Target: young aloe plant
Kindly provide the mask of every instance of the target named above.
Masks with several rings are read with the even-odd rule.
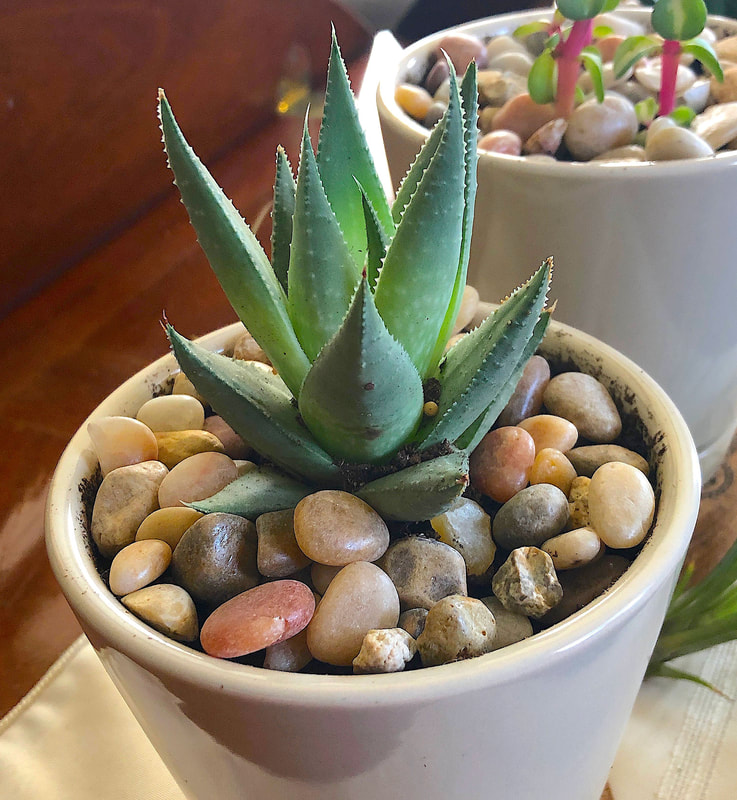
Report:
[[[296,185],[284,151],[277,150],[271,265],[257,239],[185,141],[162,91],[159,111],[169,163],[201,245],[233,308],[271,360],[279,374],[205,350],[168,327],[170,342],[181,368],[217,412],[272,465],[257,468],[195,508],[204,511],[228,511],[249,516],[290,507],[316,487],[350,488],[388,519],[425,520],[445,510],[467,485],[468,455],[497,418],[544,333],[550,314],[544,308],[552,265],[546,263],[485,322],[444,355],[465,286],[476,186],[476,70],[472,63],[459,87],[451,65],[450,105],[407,174],[391,207],[383,192],[362,131],[342,58],[333,34],[323,121],[316,154],[305,124]],[[424,390],[430,380],[439,391],[439,413],[423,417]]]
[[[723,78],[723,73],[716,54],[710,44],[699,36],[706,24],[708,12],[704,0],[656,0],[651,17],[652,28],[662,39],[652,35],[630,37],[621,44],[615,53],[614,64],[615,76],[621,77],[642,58],[661,55],[661,80],[658,115],[663,116],[671,114],[675,110],[677,72],[681,54],[688,53],[701,63],[721,82]]]

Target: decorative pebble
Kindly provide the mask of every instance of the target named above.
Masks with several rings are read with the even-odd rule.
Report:
[[[484,134],[489,133],[492,129],[493,120],[496,115],[498,108],[487,106],[479,110],[478,121],[478,126],[481,133]]]
[[[403,671],[407,663],[412,660],[417,650],[416,642],[403,628],[390,628],[386,629],[369,630],[364,637],[359,654],[353,659],[353,669],[355,674],[377,674]]]
[[[543,393],[550,379],[550,368],[547,361],[539,355],[535,355],[530,358],[516,387],[509,401],[497,419],[498,427],[515,426],[522,420],[540,413],[543,403]]]
[[[446,106],[439,102],[434,101],[428,110],[423,120],[424,127],[433,128],[442,118],[446,110]]]
[[[498,56],[509,53],[519,53],[528,54],[528,51],[524,44],[512,36],[504,35],[499,35],[490,39],[486,46],[486,50],[487,60],[490,62]]]
[[[446,60],[443,58],[437,60],[430,70],[425,80],[425,88],[432,96],[436,92],[440,85],[449,78],[449,68]]]
[[[512,551],[507,560],[497,572],[492,581],[492,589],[494,594],[509,611],[538,619],[559,603],[563,595],[563,591],[559,582],[550,556],[545,552],[535,547],[521,547]]]
[[[522,76],[514,74],[504,74],[496,70],[480,70],[478,74],[478,89],[480,102],[488,108],[498,109],[503,106],[514,97],[526,93],[527,88],[526,79]],[[481,130],[490,130],[482,125]],[[482,116],[486,109],[482,109]]]
[[[198,400],[203,406],[203,407],[208,405],[207,400],[201,395],[199,393],[194,385],[182,371],[175,374],[172,392],[173,395],[180,395],[182,394],[191,396]]]
[[[591,375],[574,372],[566,372],[556,376],[551,380],[544,393],[544,403],[550,412],[570,420],[576,427],[580,435],[595,443],[610,443],[620,435],[622,427],[621,418],[613,401],[606,388]]]
[[[222,445],[223,452],[231,458],[235,460],[244,460],[248,459],[253,455],[253,451],[249,444],[244,441],[225,421],[222,417],[215,415],[206,418],[203,427],[203,429],[216,437]]]
[[[706,141],[689,129],[677,127],[663,128],[647,138],[645,150],[645,156],[647,160],[656,161],[662,161],[697,158],[713,155],[714,151]]]
[[[146,425],[132,418],[120,416],[112,416],[95,419],[88,424],[87,429],[99,461],[103,477],[118,467],[157,460],[158,450],[155,435]]]
[[[449,79],[445,79],[438,87],[433,96],[433,101],[442,104],[447,107],[449,103],[450,91],[450,83]]]
[[[710,106],[703,113],[696,116],[691,125],[691,130],[702,138],[716,151],[737,137],[737,101]]]
[[[503,154],[515,156],[520,156],[522,151],[522,140],[518,134],[509,130],[494,130],[482,136],[478,143],[478,148],[483,151]]]
[[[158,508],[158,495],[159,487],[169,470],[158,461],[147,461],[141,463],[117,468],[106,475],[99,488],[95,501],[91,523],[91,533],[94,541],[103,556],[111,558],[124,547],[134,541],[138,528],[145,518]]]
[[[507,610],[499,600],[494,595],[480,599],[494,615],[496,625],[495,634],[492,644],[492,650],[497,650],[530,637],[533,633],[532,625],[528,617]]]
[[[247,474],[256,469],[257,465],[253,462],[248,460],[234,460],[234,463],[236,466],[238,477],[242,477]]]
[[[589,509],[591,526],[607,546],[618,549],[632,547],[641,543],[647,534],[654,516],[655,500],[652,486],[640,470],[628,464],[617,462],[611,462],[600,467],[593,475],[589,489]]]
[[[459,310],[456,319],[452,334],[455,335],[466,328],[471,322],[475,315],[479,302],[479,292],[472,286],[467,284],[464,289]]]
[[[565,418],[548,414],[543,414],[527,418],[519,422],[519,427],[527,431],[533,439],[537,452],[547,448],[552,448],[564,453],[569,450],[575,445],[578,438],[578,431],[575,425]]]
[[[155,434],[158,450],[158,459],[170,469],[188,457],[203,452],[223,452],[223,446],[216,436],[201,429],[200,430],[178,431],[163,432]]]
[[[558,118],[550,121],[542,126],[529,137],[524,144],[523,150],[527,154],[545,154],[552,155],[556,153],[560,147],[568,124],[565,119]]]
[[[218,605],[255,586],[260,580],[257,565],[257,538],[255,526],[252,522],[236,515],[222,513],[206,514],[194,523],[185,533],[173,553],[172,566],[175,581],[186,589],[196,601],[212,605]]]
[[[169,565],[172,555],[171,547],[165,542],[159,540],[151,539],[131,543],[116,554],[111,564],[109,576],[109,586],[113,594],[120,596],[132,593],[150,584],[163,574]]]
[[[534,441],[528,432],[518,427],[508,426],[494,429],[485,435],[470,457],[470,479],[473,486],[479,491],[500,503],[504,503],[527,485],[531,468],[535,457],[535,446]]]
[[[240,594],[221,605],[208,617],[202,628],[200,639],[203,649],[210,655],[221,658],[234,658],[258,651],[283,641],[299,633],[311,620],[315,607],[313,592],[305,584],[292,580],[281,580],[262,584]]]
[[[632,143],[639,127],[633,104],[620,94],[613,92],[606,92],[602,104],[595,97],[585,101],[575,109],[569,117],[567,129],[564,136],[564,142],[574,159],[586,161],[605,151]]]
[[[211,497],[238,477],[237,469],[232,459],[221,453],[208,452],[195,454],[176,465],[163,480],[159,489],[159,504],[162,508],[182,505]]]
[[[607,151],[593,158],[592,161],[605,161],[609,162],[630,161],[640,162],[646,160],[644,147],[635,144],[616,148]]]
[[[533,62],[532,57],[526,52],[506,52],[498,55],[489,61],[487,65],[489,69],[512,73],[527,77]]]
[[[318,593],[324,594],[332,580],[342,568],[341,566],[335,566],[320,564],[314,561],[311,566],[310,577],[312,584]]]
[[[710,81],[705,79],[699,79],[682,94],[681,98],[684,104],[698,114],[704,111],[708,103],[711,90]]]
[[[439,41],[433,52],[435,57],[439,60],[444,59],[443,51],[448,55],[458,74],[463,74],[472,60],[476,61],[477,66],[480,70],[487,65],[487,54],[485,44],[475,37],[463,34],[448,34]]]
[[[572,482],[570,491],[568,496],[569,504],[569,517],[568,526],[572,529],[580,528],[589,526],[590,522],[590,518],[588,500],[589,489],[591,480],[589,477],[579,476]]]
[[[645,27],[640,23],[621,14],[607,12],[598,15],[594,17],[593,24],[594,28],[607,28],[611,30],[613,34],[626,38],[632,36],[644,35],[646,32]]]
[[[559,577],[560,583],[563,589],[563,598],[554,608],[538,620],[543,627],[548,627],[565,619],[597,598],[614,584],[630,565],[630,561],[620,556],[607,554],[579,569],[563,571]]]
[[[501,129],[513,131],[518,134],[522,141],[529,139],[535,131],[545,124],[556,118],[556,113],[553,104],[538,104],[533,101],[528,94],[524,93],[513,97],[504,104],[494,118],[492,125],[492,129]]]
[[[173,551],[175,549],[185,531],[195,522],[202,517],[202,513],[190,508],[182,507],[170,507],[162,509],[158,509],[147,516],[141,523],[136,533],[135,540],[139,541],[151,539],[156,539],[166,542]]]
[[[489,516],[479,504],[465,496],[456,499],[447,511],[431,520],[431,525],[438,535],[441,542],[451,546],[462,555],[469,575],[483,575],[492,564],[497,549],[491,535],[491,520]]]
[[[603,546],[599,537],[591,528],[583,527],[566,532],[547,540],[541,545],[541,549],[550,555],[556,571],[579,568],[593,561],[603,551]]]
[[[594,46],[599,50],[603,62],[605,63],[614,61],[613,60],[617,49],[621,43],[625,41],[625,37],[613,34],[604,37],[595,42]]]
[[[166,395],[153,398],[145,402],[138,411],[136,418],[155,432],[201,429],[204,422],[204,407],[198,400],[189,395],[183,394],[179,395]]]
[[[545,484],[553,484],[567,496],[573,481],[577,476],[576,470],[570,460],[561,451],[551,448],[544,448],[537,453],[530,474],[530,485]]]
[[[399,599],[395,587],[385,572],[375,565],[365,562],[353,562],[340,570],[328,587],[316,610],[307,632],[307,641],[310,652],[320,661],[339,666],[350,666],[360,651],[364,637],[369,630],[396,627],[399,616]]]
[[[723,38],[714,44],[714,49],[721,62],[725,61],[737,63],[737,35],[732,35]]]
[[[417,641],[417,647],[424,667],[433,666],[482,655],[491,652],[495,633],[496,622],[493,615],[480,600],[460,595],[450,595],[440,600],[429,609],[424,628]]]
[[[557,487],[550,484],[542,483],[522,490],[501,507],[494,518],[492,530],[495,543],[508,550],[529,546],[538,546],[543,542],[561,532],[567,523],[569,511],[567,496]]]
[[[369,505],[354,495],[338,490],[323,490],[307,496],[299,502],[294,511],[294,528],[297,542],[305,555],[313,561],[334,566],[340,566],[359,561],[374,561],[384,554],[389,544],[389,532],[385,522]]]
[[[247,329],[239,337],[235,342],[233,350],[233,358],[238,360],[255,361],[271,366],[271,361],[263,350]]]
[[[257,563],[260,574],[270,578],[279,578],[289,576],[309,565],[311,561],[300,549],[294,533],[294,509],[270,512],[260,515],[255,522],[258,539]]]
[[[465,561],[458,551],[444,543],[423,537],[412,536],[399,540],[392,544],[380,562],[381,567],[393,582],[399,595],[402,610],[420,607],[429,608],[445,596],[453,594],[467,594],[466,571]]]
[[[660,91],[662,70],[660,57],[656,59],[645,59],[635,68],[634,73],[636,80],[647,89],[652,92],[656,92]],[[691,86],[692,86],[696,79],[695,73],[688,67],[680,63],[677,70],[675,90],[677,95],[681,94]]]
[[[264,655],[263,668],[285,672],[299,672],[312,661],[312,656],[307,645],[307,629],[305,628],[298,633],[283,641],[266,647]]]
[[[407,631],[412,638],[416,640],[423,631],[428,611],[426,608],[415,608],[409,609],[402,612],[399,617],[398,626]]]
[[[165,635],[182,642],[193,642],[197,640],[199,633],[197,614],[194,602],[187,592],[181,587],[170,584],[156,584],[138,590],[121,598],[121,602],[134,614]]]
[[[638,469],[647,476],[649,472],[649,465],[645,458],[631,450],[616,444],[605,444],[603,445],[591,445],[574,448],[568,452],[567,456],[575,468],[578,475],[591,477],[598,468],[604,464],[615,461],[627,463]]]
[[[404,83],[397,86],[395,90],[395,99],[398,105],[408,114],[418,120],[423,120],[433,103],[433,97],[427,90],[422,87],[407,83]]]

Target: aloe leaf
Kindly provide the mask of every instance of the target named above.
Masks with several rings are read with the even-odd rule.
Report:
[[[370,288],[374,288],[388,247],[388,241],[379,222],[376,212],[370,200],[359,183],[362,196],[362,201],[367,237],[367,255],[366,264],[367,280]]]
[[[457,81],[451,65],[450,100],[446,122],[441,139],[402,216],[401,222],[389,246],[375,291],[376,305],[390,332],[406,349],[421,376],[426,378],[434,367],[432,357],[453,293],[458,271],[463,234],[466,176],[466,151],[463,118]]]
[[[463,452],[455,450],[450,453],[409,467],[366,484],[356,494],[386,519],[409,521],[426,520],[445,512],[456,498],[460,496],[468,484],[468,458]]]
[[[642,58],[649,57],[662,49],[662,43],[650,36],[643,35],[630,37],[620,44],[615,53],[613,61],[614,72],[616,77],[620,78]]]
[[[705,40],[701,38],[695,38],[683,43],[681,47],[682,52],[690,53],[698,61],[721,83],[724,78],[723,71],[716,53],[710,44]]]
[[[426,447],[446,439],[454,443],[476,421],[494,399],[513,379],[520,361],[534,336],[545,302],[552,270],[552,262],[549,258],[537,271],[527,283],[515,291],[494,313],[450,350],[440,372],[441,390],[438,414],[429,421],[425,430],[421,430],[417,438]]]
[[[209,351],[179,335],[171,326],[167,326],[167,333],[175,356],[182,370],[219,415],[263,456],[289,472],[301,476],[308,476],[311,484],[333,484],[341,478],[340,471],[331,458],[318,444],[300,421],[290,393],[283,381],[268,368],[255,362],[238,361]]]
[[[309,367],[309,363],[297,339],[287,313],[284,293],[259,242],[184,138],[164,94],[159,92],[159,114],[168,160],[199,242],[231,305],[268,356],[292,391],[296,393]]]
[[[651,16],[651,23],[653,30],[667,40],[684,41],[695,37],[702,32],[706,24],[708,12],[704,0],[656,0]]]
[[[359,120],[355,102],[335,34],[333,30],[324,109],[318,144],[317,160],[325,191],[355,263],[363,268],[366,244],[366,232],[363,222],[361,194],[353,178],[358,180],[369,198],[386,237],[391,237],[395,228],[388,201],[374,164]]]
[[[594,92],[598,102],[603,102],[605,92],[604,88],[601,53],[594,47],[585,47],[581,53],[581,60],[586,71],[591,79]]]
[[[361,274],[350,253],[324,190],[311,144],[309,133],[305,122],[298,173],[289,272],[288,309],[297,335],[307,357],[313,361],[327,341],[335,334],[345,315]],[[363,216],[360,206],[358,210],[363,225]]]
[[[290,164],[283,148],[280,145],[277,149],[273,207],[272,212],[272,232],[271,236],[272,266],[275,274],[286,293],[288,286],[288,272],[292,234],[292,220],[294,213],[296,188]]]
[[[455,325],[460,308],[466,283],[472,233],[477,185],[478,135],[477,124],[478,96],[476,63],[472,61],[467,69],[460,87],[460,94],[464,117],[465,165],[464,208],[460,257],[451,299],[430,360],[430,371],[434,370],[444,353],[447,342]]]
[[[535,103],[544,104],[552,102],[555,98],[557,69],[555,59],[550,51],[546,49],[534,61],[528,75],[528,93]]]
[[[296,506],[298,502],[315,490],[270,467],[258,466],[239,478],[211,497],[187,505],[204,513],[213,513],[218,512],[234,514],[254,520],[263,513],[288,509]]]
[[[421,380],[408,355],[388,331],[377,311],[367,281],[363,278],[339,331],[318,356],[304,382],[299,399],[299,409],[305,422],[319,443],[334,456],[359,463],[379,462],[392,455],[416,430],[422,413],[423,393]]]

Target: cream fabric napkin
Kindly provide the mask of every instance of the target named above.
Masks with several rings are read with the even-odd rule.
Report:
[[[0,722],[0,800],[185,800],[136,722],[85,639],[81,638],[67,650],[28,696]],[[694,685],[661,679],[644,684],[610,777],[614,800],[735,800],[737,796],[737,703]],[[737,642],[680,660],[684,669],[696,669],[731,697],[737,696]]]

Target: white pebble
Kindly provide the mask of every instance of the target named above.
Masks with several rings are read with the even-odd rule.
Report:
[[[564,570],[577,568],[589,563],[595,559],[602,550],[602,543],[599,537],[591,528],[584,527],[563,533],[548,540],[541,545],[541,549],[550,555],[556,570]]]
[[[170,395],[153,398],[142,405],[135,417],[155,432],[194,430],[202,429],[204,422],[204,406],[195,398],[186,394]]]
[[[636,80],[649,91],[656,92],[660,90],[662,69],[660,59],[648,59],[643,63],[636,67],[634,72]],[[693,85],[696,80],[696,75],[690,68],[682,64],[679,64],[676,77],[676,83],[675,90],[677,95],[681,94]]]
[[[364,637],[360,652],[353,661],[353,669],[355,673],[383,673],[398,672],[404,670],[405,666],[415,655],[417,648],[414,640],[403,628],[369,630]]]
[[[695,117],[691,125],[691,130],[705,140],[714,150],[718,150],[737,136],[737,101],[710,106],[701,114]]]
[[[714,151],[705,140],[687,128],[676,127],[664,128],[647,137],[645,152],[646,160],[661,161],[698,158],[713,155]]]
[[[158,455],[158,445],[154,434],[147,426],[135,419],[121,416],[112,416],[94,420],[89,423],[87,429],[99,461],[103,477],[118,467],[144,462],[156,460]]]
[[[610,462],[599,467],[594,474],[589,485],[589,510],[591,526],[607,546],[614,548],[628,548],[640,544],[647,534],[654,516],[655,502],[653,488],[641,471],[631,465],[619,462]]]

